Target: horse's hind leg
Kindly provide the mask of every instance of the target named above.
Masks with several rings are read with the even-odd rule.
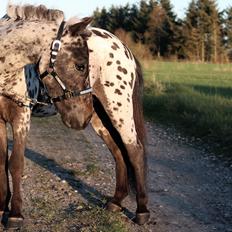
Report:
[[[116,164],[116,186],[115,193],[113,199],[109,202],[107,204],[107,209],[111,211],[121,211],[121,203],[124,198],[128,195],[128,185],[127,168],[123,157],[122,152],[119,148],[119,147],[114,140],[107,129],[103,124],[101,120],[96,113],[94,113],[91,122],[92,125],[97,134],[102,138],[111,152],[115,160]],[[105,121],[104,123],[111,123],[106,121]]]
[[[7,169],[8,155],[7,156],[8,151],[7,144],[7,139],[6,124],[2,119],[0,122],[0,184],[1,182],[0,191],[0,218],[3,214],[3,213],[7,208],[8,207],[7,202],[8,186],[9,186],[8,181],[8,177],[7,172],[9,171],[5,169]]]
[[[136,139],[134,143],[129,144],[125,144],[128,154],[129,158],[134,170],[136,181],[136,192],[137,208],[135,221],[139,224],[143,224],[149,220],[150,214],[147,208],[148,199],[147,197],[146,186],[146,182],[145,178],[146,174],[145,159],[145,154],[144,147],[140,141]]]

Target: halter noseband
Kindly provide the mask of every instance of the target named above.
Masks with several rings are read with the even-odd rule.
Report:
[[[56,60],[58,53],[61,48],[62,43],[61,42],[61,38],[64,30],[65,22],[63,21],[60,26],[58,32],[56,39],[53,42],[51,48],[51,55],[49,64],[49,68],[43,73],[40,75],[40,79],[43,80],[46,76],[51,75],[55,79],[62,89],[63,91],[63,95],[51,98],[52,102],[57,102],[74,97],[75,97],[87,94],[92,92],[92,88],[90,87],[86,89],[81,91],[77,90],[68,90],[65,85],[59,77],[54,68]]]

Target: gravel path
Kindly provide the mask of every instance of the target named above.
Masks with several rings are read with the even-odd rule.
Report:
[[[184,138],[172,129],[168,129],[152,123],[147,123],[148,139],[148,161],[149,173],[148,177],[149,201],[149,207],[151,211],[151,221],[146,225],[141,227],[134,224],[128,218],[133,218],[136,205],[133,196],[129,196],[124,203],[126,209],[125,214],[129,217],[107,213],[102,208],[108,197],[113,195],[115,182],[114,162],[106,147],[89,126],[84,132],[65,128],[57,117],[43,119],[33,119],[31,130],[27,145],[25,170],[23,180],[25,226],[21,231],[105,231],[178,232],[232,232],[232,173],[230,167],[206,152],[201,147],[197,148],[196,143]]]

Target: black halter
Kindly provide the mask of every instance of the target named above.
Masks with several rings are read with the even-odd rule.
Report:
[[[51,98],[52,102],[57,102],[74,97],[75,97],[87,94],[92,92],[92,88],[90,87],[86,89],[81,91],[77,90],[68,90],[65,85],[59,77],[54,68],[57,56],[59,51],[61,47],[61,38],[64,30],[65,22],[63,21],[60,26],[58,32],[56,39],[53,42],[51,48],[51,55],[49,64],[49,68],[43,73],[40,75],[40,79],[43,80],[46,76],[51,75],[55,79],[62,89],[63,91],[63,95]]]

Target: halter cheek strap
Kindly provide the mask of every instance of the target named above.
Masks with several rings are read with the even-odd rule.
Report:
[[[43,73],[40,75],[40,79],[43,80],[46,76],[50,75],[54,77],[54,78],[63,90],[63,95],[56,97],[50,99],[54,102],[56,102],[60,101],[70,98],[87,94],[92,92],[92,88],[90,87],[86,89],[81,91],[77,90],[72,91],[67,89],[65,85],[59,77],[54,68],[57,56],[59,51],[60,51],[62,43],[61,42],[61,38],[64,30],[65,24],[64,20],[60,25],[56,39],[53,42],[51,46],[51,55],[49,64],[49,68]]]
[[[51,48],[51,56],[50,60],[49,67],[50,68],[54,69],[54,64],[55,64],[58,53],[60,51],[61,47],[61,38],[64,30],[65,22],[66,21],[63,21],[60,26],[58,31],[56,39],[53,42]]]

